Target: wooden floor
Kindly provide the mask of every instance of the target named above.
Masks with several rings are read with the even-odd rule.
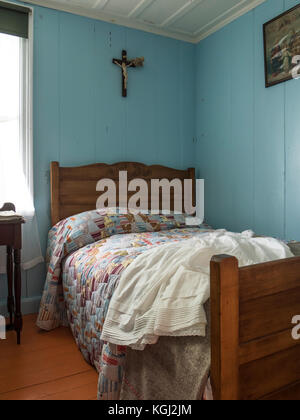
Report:
[[[95,370],[85,362],[75,343],[70,331],[66,328],[61,328],[48,333],[39,331],[35,325],[36,315],[24,316],[24,327],[21,346],[16,346],[16,336],[14,332],[9,332],[5,341],[0,340],[0,400],[95,400],[97,396],[97,384],[98,376]]]

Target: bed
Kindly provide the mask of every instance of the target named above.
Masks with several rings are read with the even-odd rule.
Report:
[[[210,304],[211,326],[211,364],[210,369],[212,389],[214,400],[296,399],[300,398],[300,342],[292,339],[292,318],[300,312],[300,258],[298,257],[240,268],[236,258],[225,255],[212,257],[211,266],[211,295]],[[100,164],[71,168],[62,168],[54,161],[51,165],[51,212],[53,225],[74,215],[93,210],[99,194],[96,190],[96,184],[100,179],[111,178],[117,181],[119,170],[128,171],[128,179],[143,178],[149,183],[151,179],[195,179],[195,169],[179,170],[158,166],[148,166],[138,163],[121,163],[112,165]],[[112,369],[111,376],[115,376],[115,381],[103,384],[104,388],[111,387],[106,394],[109,398],[116,395],[113,390],[125,362],[124,348],[107,348],[103,355],[118,369]],[[175,229],[176,240],[180,240],[180,236],[195,234],[194,232]],[[80,333],[78,326],[73,325],[73,335],[78,342]],[[97,338],[87,329],[84,333],[92,343]],[[72,259],[78,250],[74,249],[74,253],[68,258],[67,265],[72,267]],[[95,252],[93,245],[86,244],[91,255]],[[159,231],[150,240],[160,241]],[[90,357],[94,350],[87,351],[86,359],[91,362]],[[63,323],[64,319],[57,319],[57,326]],[[61,294],[58,299],[63,306],[63,298]],[[47,321],[47,312],[41,318]],[[184,339],[176,343],[177,347],[181,345]],[[128,360],[136,357],[130,353]],[[85,258],[86,253],[77,257]],[[162,339],[161,346],[167,345]],[[100,355],[94,355],[96,361]],[[94,260],[90,259],[90,267]],[[197,342],[197,346],[205,344]]]

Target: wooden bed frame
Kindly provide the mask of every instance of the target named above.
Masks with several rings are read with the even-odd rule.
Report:
[[[195,206],[195,169],[191,168],[186,170],[177,170],[158,165],[148,166],[140,163],[130,162],[123,162],[111,165],[99,163],[92,165],[77,167],[60,167],[58,162],[51,162],[51,210],[52,224],[54,225],[59,221],[67,217],[83,212],[95,209],[97,200],[100,195],[96,190],[97,182],[102,179],[111,179],[115,181],[117,186],[117,207],[119,204],[118,198],[119,193],[118,189],[119,171],[127,171],[128,175],[128,181],[138,178],[146,180],[150,195],[151,191],[151,179],[166,179],[170,180],[177,179],[184,181],[184,179],[190,179],[194,181],[193,196],[193,203]],[[171,209],[174,209],[174,192],[171,191]],[[135,193],[128,193],[128,199]]]
[[[218,400],[296,400],[300,399],[300,340],[296,341],[292,337],[292,318],[296,315],[300,315],[300,257],[239,268],[237,259],[229,256],[215,256],[211,263],[211,275],[212,359],[211,375],[214,398]]]
[[[211,262],[211,357],[211,381],[215,400],[300,400],[300,340],[296,341],[292,337],[292,318],[296,315],[300,315],[300,257],[239,268],[236,258],[224,255],[214,257]],[[120,163],[112,165],[100,164],[81,167],[61,168],[57,162],[51,162],[51,201],[52,221],[53,225],[64,218],[81,212],[95,209],[95,204],[99,194],[96,190],[96,184],[100,179],[107,178],[118,180],[119,170],[128,170],[128,180],[135,178],[142,178],[146,180],[166,178],[195,179],[195,169],[183,171],[159,166],[148,166],[138,163]]]

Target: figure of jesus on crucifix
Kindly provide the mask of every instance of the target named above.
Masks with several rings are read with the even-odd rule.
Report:
[[[132,67],[133,68],[139,67],[143,67],[144,63],[144,57],[141,57],[130,60],[127,59],[127,51],[123,50],[122,53],[122,60],[118,59],[113,59],[113,63],[120,67],[122,71],[122,93],[123,97],[127,97],[128,76],[128,68]]]

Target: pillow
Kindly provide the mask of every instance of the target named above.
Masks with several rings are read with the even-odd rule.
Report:
[[[129,213],[121,209],[101,209],[96,211],[103,219],[103,225],[101,225],[102,233],[106,238],[115,234],[130,233],[154,232],[186,227],[185,226],[185,215],[171,213],[167,215],[163,214]]]
[[[61,221],[52,228],[49,233],[47,256],[48,261],[53,258],[53,254],[60,258],[86,245],[117,234],[154,232],[186,227],[185,222],[185,216],[182,214],[159,215],[133,214],[123,212],[118,209],[100,209],[86,212],[70,217]]]

